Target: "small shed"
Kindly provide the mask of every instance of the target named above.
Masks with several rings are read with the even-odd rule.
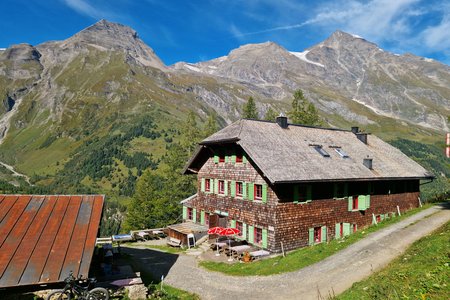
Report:
[[[49,284],[63,281],[68,275],[71,270],[75,277],[82,276],[87,278],[93,255],[104,203],[104,195],[4,195],[0,195],[0,288]]]
[[[180,240],[182,245],[187,245],[188,243],[188,234],[193,234],[195,238],[196,241],[200,239],[202,237],[206,235],[207,235],[208,227],[207,227],[203,225],[191,222],[183,222],[185,223],[176,224],[168,226],[168,237],[170,238],[171,237]]]

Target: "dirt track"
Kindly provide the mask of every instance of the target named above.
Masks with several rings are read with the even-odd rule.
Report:
[[[197,260],[194,256],[166,254],[146,249],[125,249],[131,254],[142,262],[142,267],[159,278],[164,274],[166,283],[171,285],[200,295],[202,299],[320,299],[319,294],[325,299],[328,294],[338,294],[349,288],[353,283],[361,280],[375,271],[379,270],[407,249],[413,242],[430,233],[450,220],[450,208],[433,207],[414,215],[400,222],[371,234],[365,238],[334,255],[320,262],[297,271],[278,275],[242,277],[230,276],[215,272],[210,272],[197,266]]]

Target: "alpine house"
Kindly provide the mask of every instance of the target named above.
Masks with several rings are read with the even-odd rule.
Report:
[[[253,244],[274,252],[312,245],[348,235],[359,229],[419,205],[420,180],[434,178],[425,169],[397,149],[373,135],[360,132],[357,127],[347,130],[313,127],[288,124],[286,117],[279,116],[275,122],[241,119],[203,140],[185,168],[184,174],[198,174],[198,193],[183,202],[183,220],[208,226],[237,227],[241,233],[239,237]]]

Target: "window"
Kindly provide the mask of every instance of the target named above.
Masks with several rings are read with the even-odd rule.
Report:
[[[187,209],[187,218],[188,220],[192,220],[193,218],[193,208],[189,207]]]
[[[205,191],[207,192],[211,192],[211,179],[206,179],[205,182]]]
[[[352,210],[358,210],[358,196],[354,196],[352,200]]]
[[[262,200],[262,185],[260,184],[255,184],[254,187],[254,192],[255,200]]]
[[[354,234],[357,230],[357,224],[352,224],[352,231]]]
[[[242,163],[243,161],[243,157],[242,153],[237,153],[236,156],[236,163]]]
[[[320,227],[315,227],[314,230],[314,243],[320,243],[321,241],[321,234],[322,228]]]
[[[220,153],[219,156],[219,163],[224,163],[225,161],[225,154],[224,153]]]
[[[344,223],[340,223],[340,226],[339,237],[343,237],[344,233]]]
[[[210,214],[209,213],[205,213],[204,221],[206,226],[209,227],[209,220]]]
[[[376,221],[377,223],[381,222],[381,216],[379,215],[376,216]]]
[[[320,154],[324,157],[330,157],[330,154],[327,153],[322,147],[323,146],[318,145],[314,145],[314,149]]]
[[[240,230],[239,231],[238,237],[239,236],[243,236],[243,223],[239,221],[236,221],[236,229]]]
[[[347,153],[346,152],[341,149],[343,148],[334,148],[335,151],[343,158],[347,158],[349,157]]]
[[[224,180],[219,180],[218,183],[218,188],[219,186],[218,193],[223,195],[224,193],[225,195],[225,184]]]
[[[254,243],[259,244],[263,243],[262,242],[262,229],[257,227],[255,227],[254,230]]]
[[[243,195],[243,183],[241,182],[236,182],[236,197],[242,197]]]

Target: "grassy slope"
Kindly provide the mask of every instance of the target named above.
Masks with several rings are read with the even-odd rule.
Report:
[[[356,283],[348,290],[336,298],[341,300],[350,299],[381,299],[385,300],[392,299],[449,299],[450,291],[450,254],[449,250],[450,234],[450,223],[448,223],[432,234],[417,241],[400,257],[394,261],[381,271],[360,282]]]

